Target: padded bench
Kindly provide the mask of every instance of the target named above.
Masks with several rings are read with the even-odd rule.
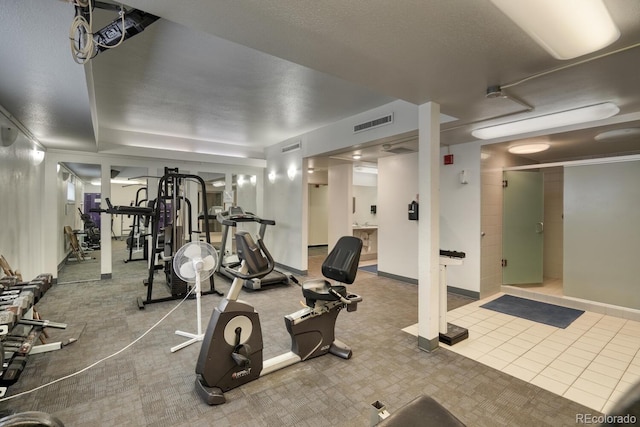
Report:
[[[463,427],[466,425],[435,400],[429,396],[423,395],[418,397],[376,425],[382,427],[406,427],[431,425],[441,427]]]

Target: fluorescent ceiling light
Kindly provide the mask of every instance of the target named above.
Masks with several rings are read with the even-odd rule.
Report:
[[[636,138],[640,137],[640,128],[626,128],[624,129],[618,129],[602,132],[595,136],[595,141],[616,141],[625,139],[630,138]]]
[[[535,41],[555,58],[562,60],[578,57],[601,49],[611,44],[619,38],[620,33],[602,0],[490,0],[497,7],[521,28]]]
[[[212,182],[212,185],[215,187],[224,187],[226,185],[225,181],[219,180],[217,181]]]
[[[485,140],[522,134],[543,130],[556,128],[599,120],[611,117],[615,115],[619,112],[619,108],[613,103],[608,102],[590,106],[531,118],[484,128],[476,129],[471,132],[474,137]]]
[[[531,143],[529,144],[524,144],[512,146],[508,148],[508,151],[513,154],[529,154],[541,152],[550,148],[550,144],[546,143]]]

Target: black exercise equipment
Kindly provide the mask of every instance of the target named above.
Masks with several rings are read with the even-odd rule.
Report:
[[[164,175],[160,178],[158,186],[158,194],[152,207],[143,208],[151,210],[152,248],[153,254],[150,258],[148,278],[143,282],[147,289],[146,299],[138,298],[137,303],[141,310],[148,304],[169,301],[185,297],[189,291],[188,284],[179,278],[172,267],[172,257],[175,251],[191,239],[194,233],[201,233],[192,227],[191,203],[188,198],[181,193],[181,187],[185,181],[190,180],[199,184],[199,189],[202,199],[201,205],[204,215],[204,233],[206,242],[210,244],[209,222],[206,195],[206,184],[200,176],[180,173],[177,168],[165,168]],[[167,284],[171,295],[167,297],[153,298],[154,273],[159,268],[164,270]],[[209,280],[209,290],[203,290],[202,295],[215,293],[223,295],[215,289],[213,275]],[[184,233],[185,221],[187,225],[188,237],[185,241]],[[156,266],[156,256],[160,257],[161,264]]]
[[[83,222],[83,232],[73,232],[76,234],[82,234],[86,237],[84,243],[86,244],[88,249],[100,250],[100,240],[101,242],[100,230],[95,222],[88,213],[83,213],[81,209],[77,208],[80,214],[80,217]]]
[[[342,283],[334,285],[324,278],[303,283],[302,292],[308,306],[285,317],[285,325],[291,337],[291,351],[263,362],[263,343],[259,315],[251,305],[238,299],[243,281],[264,276],[274,269],[274,261],[261,239],[256,243],[247,231],[236,232],[236,243],[241,265],[234,273],[235,277],[227,295],[214,310],[204,337],[196,368],[196,392],[210,405],[225,403],[225,392],[267,374],[302,361],[329,353],[348,360],[353,353],[349,347],[335,338],[335,325],[338,314],[344,307],[349,311],[355,311],[362,297],[347,292],[345,284],[351,284],[355,281],[362,245],[362,240],[351,236],[343,236],[337,243],[322,265],[322,272],[325,277]]]
[[[381,427],[405,427],[431,425],[441,427],[464,427],[465,425],[460,420],[434,399],[425,395],[418,397],[378,424],[372,424]]]
[[[218,213],[216,218],[222,226],[222,239],[219,253],[218,262],[216,266],[216,273],[221,274],[233,280],[235,277],[235,271],[240,267],[240,261],[236,254],[231,253],[227,254],[226,247],[230,229],[237,228],[240,223],[252,223],[261,224],[257,236],[259,240],[264,240],[266,227],[276,225],[274,220],[263,219],[252,213],[244,211],[241,207],[236,206]],[[282,284],[287,285],[298,282],[291,274],[282,272],[275,269],[263,277],[248,279],[243,282],[244,287],[251,290],[258,290],[270,285],[275,285]]]
[[[128,259],[124,260],[125,263],[136,261],[143,261],[148,260],[148,251],[147,238],[150,234],[146,232],[146,228],[150,225],[150,214],[152,213],[152,209],[147,207],[150,212],[149,214],[133,214],[133,219],[130,231],[126,241],[129,255],[128,254]],[[142,191],[147,192],[147,187],[141,187],[136,192],[136,196],[135,203],[131,206],[140,207],[146,207],[142,205],[148,201],[147,197],[141,199],[140,195]],[[142,252],[142,258],[133,258],[134,253],[138,252]]]

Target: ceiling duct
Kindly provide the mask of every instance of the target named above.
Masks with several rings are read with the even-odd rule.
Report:
[[[386,144],[382,144],[382,150],[386,153],[399,154],[403,154],[414,153],[418,151],[412,148],[399,146],[399,145]]]
[[[298,150],[301,148],[301,142],[299,141],[295,143],[284,147],[282,149],[282,153],[286,153]]]
[[[391,147],[385,150],[384,146],[382,151],[389,153],[396,154],[405,154],[417,152],[414,149],[400,146],[395,146],[397,147]]]
[[[380,118],[359,124],[354,126],[354,133],[356,133],[368,130],[392,123],[393,121],[393,113]]]

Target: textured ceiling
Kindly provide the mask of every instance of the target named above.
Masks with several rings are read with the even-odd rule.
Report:
[[[0,104],[26,126],[48,148],[109,152],[135,147],[261,158],[264,147],[400,98],[416,105],[431,101],[441,104],[441,112],[459,119],[443,125],[442,144],[456,144],[474,140],[470,133],[474,128],[611,100],[621,108],[619,116],[580,134],[579,140],[567,133],[554,135],[554,143],[586,149],[594,134],[610,126],[639,126],[640,86],[637,75],[640,47],[628,48],[640,42],[640,2],[633,0],[609,0],[605,2],[621,31],[620,39],[600,52],[570,61],[555,61],[487,0],[374,1],[236,0],[232,2],[210,1],[130,0],[126,5],[152,13],[162,18],[119,47],[100,54],[84,67],[73,62],[69,51],[68,34],[74,7],[63,1],[22,0],[0,3],[0,54],[4,58],[0,80]],[[509,86],[506,92],[531,105],[534,111],[525,113],[521,105],[508,99],[485,99],[485,91],[491,85]],[[117,17],[113,11],[96,10],[97,28]],[[599,55],[620,51],[604,58]]]

